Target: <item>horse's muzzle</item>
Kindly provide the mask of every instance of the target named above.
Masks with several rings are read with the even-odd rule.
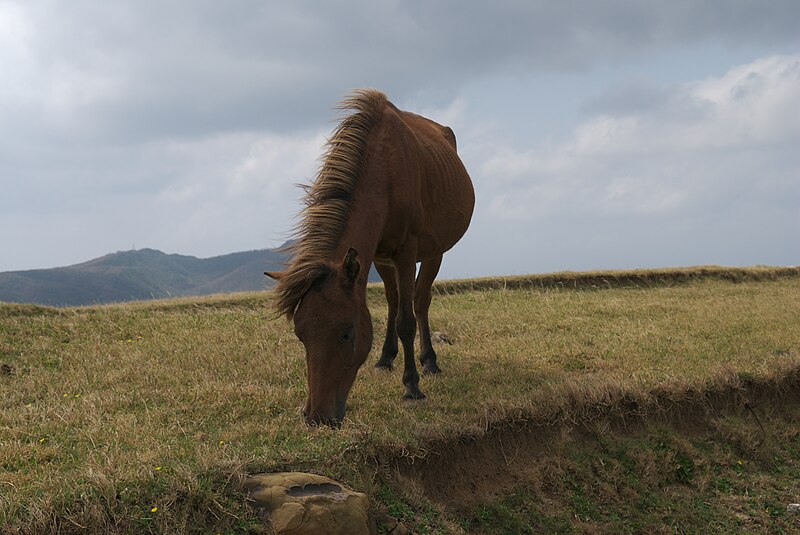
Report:
[[[337,429],[341,427],[345,415],[346,407],[344,402],[337,403],[332,415],[331,414],[324,414],[323,411],[309,411],[304,408],[302,412],[306,423],[311,426],[324,425],[332,427]]]
[[[342,419],[326,417],[322,416],[317,413],[312,415],[307,414],[304,409],[303,416],[305,421],[307,425],[311,426],[315,426],[324,425],[337,429],[341,428],[342,423]]]

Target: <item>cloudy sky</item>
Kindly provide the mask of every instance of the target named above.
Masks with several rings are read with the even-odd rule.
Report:
[[[571,270],[699,265],[800,265],[800,2],[744,0],[670,1],[378,1],[374,0],[298,1],[0,0],[0,271],[69,265],[118,250],[147,247],[202,257],[279,245],[290,231],[302,192],[294,185],[312,180],[326,136],[336,124],[335,103],[355,87],[378,87],[398,105],[452,126],[459,138],[459,150],[476,186],[477,204],[469,234],[445,258],[441,278]]]

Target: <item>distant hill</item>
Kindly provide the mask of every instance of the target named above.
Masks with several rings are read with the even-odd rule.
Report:
[[[240,252],[204,259],[178,254],[169,254],[153,249],[141,249],[114,253],[83,263],[60,268],[5,272],[0,273],[0,301],[57,306],[77,306],[185,296],[263,290],[272,286],[274,282],[264,275],[264,271],[280,270],[288,259],[288,255],[279,249],[269,249]],[[379,280],[373,266],[369,280]]]
[[[285,253],[271,249],[241,252],[204,259],[176,254],[168,254],[152,249],[142,249],[114,253],[83,263],[66,267],[0,273],[0,301],[58,306],[75,306],[191,295],[263,290],[273,282],[263,275],[264,271],[280,269],[287,258]]]

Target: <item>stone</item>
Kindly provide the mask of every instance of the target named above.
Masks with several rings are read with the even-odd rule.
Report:
[[[788,504],[787,508],[787,512],[796,514],[800,514],[800,503],[791,503],[793,504]]]
[[[433,344],[442,344],[453,345],[453,341],[449,337],[447,334],[437,331],[431,332],[431,340]]]
[[[355,535],[376,533],[375,523],[369,512],[369,503],[366,495],[352,490],[334,480],[320,475],[298,472],[279,472],[253,475],[245,480],[243,485],[255,507],[267,516],[275,533],[290,535]]]

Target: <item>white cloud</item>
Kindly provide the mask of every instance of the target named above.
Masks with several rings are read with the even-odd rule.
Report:
[[[141,163],[163,179],[155,186],[155,196],[159,201],[174,204],[193,202],[204,195],[222,202],[238,198],[276,200],[275,191],[282,191],[292,183],[308,181],[314,174],[316,160],[325,142],[325,136],[319,132],[308,132],[291,135],[280,135],[262,132],[244,132],[240,133],[225,133],[201,139],[177,140],[149,144],[142,149]]]
[[[20,63],[27,58],[29,48],[33,33],[32,25],[25,11],[21,6],[3,1],[0,5],[0,59],[4,63],[16,62]]]
[[[228,191],[233,194],[242,195],[250,195],[254,192],[275,189],[289,183],[306,183],[313,177],[315,164],[324,148],[326,137],[323,133],[320,132],[304,136],[297,135],[287,136],[268,135],[261,136],[251,144],[247,155],[241,159],[232,172],[228,181]]]
[[[159,246],[204,255],[213,254],[208,245],[228,242],[230,250],[263,247],[281,242],[289,232],[294,215],[300,206],[297,201],[301,192],[294,184],[308,182],[316,172],[317,160],[326,138],[321,132],[307,132],[300,134],[283,136],[267,133],[222,134],[208,139],[162,143],[151,147],[146,157],[148,168],[161,168],[160,174],[167,178],[148,202],[146,210],[152,217],[170,221],[169,243],[162,239]],[[158,243],[159,233],[154,233],[150,239]]]
[[[522,220],[545,218],[558,212],[605,215],[639,214],[676,214],[718,199],[729,199],[758,189],[762,197],[772,190],[778,203],[788,193],[800,202],[800,174],[796,147],[800,145],[800,115],[792,111],[800,108],[800,55],[767,58],[734,68],[723,75],[673,88],[674,93],[659,105],[631,113],[601,113],[578,125],[570,139],[556,146],[514,151],[505,148],[484,163],[479,170],[479,175],[500,177],[488,208],[493,217]],[[770,173],[763,172],[767,160],[770,164]],[[786,177],[796,178],[792,186]]]
[[[800,105],[800,56],[775,56],[734,68],[719,78],[710,78],[690,87],[689,92],[693,98],[708,103],[711,119],[699,128],[693,141],[729,148],[777,143],[796,138],[800,132],[800,114],[788,112]]]

